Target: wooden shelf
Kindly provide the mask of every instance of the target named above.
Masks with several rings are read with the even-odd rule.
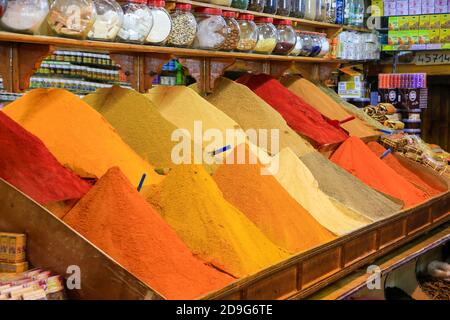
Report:
[[[320,58],[302,57],[276,55],[268,55],[248,53],[233,52],[215,51],[181,48],[141,45],[121,43],[84,40],[80,40],[65,38],[46,36],[39,36],[19,34],[0,31],[0,42],[9,42],[33,44],[38,44],[54,46],[60,48],[75,48],[86,51],[103,51],[113,53],[157,53],[173,55],[177,57],[199,57],[222,58],[240,59],[244,60],[271,61],[284,61],[308,63],[338,63],[345,62],[342,60]]]
[[[354,31],[367,33],[371,33],[375,30],[373,30],[366,28],[351,26],[342,26],[343,30],[348,31]]]

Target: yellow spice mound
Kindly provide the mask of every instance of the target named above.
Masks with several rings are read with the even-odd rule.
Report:
[[[206,261],[236,277],[247,276],[276,263],[290,255],[275,245],[241,212],[224,199],[221,192],[211,177],[203,167],[194,165],[180,165],[173,169],[160,185],[154,187],[148,196],[148,201],[159,210],[163,217],[173,228],[192,251],[202,259]]]
[[[61,163],[82,177],[93,178],[98,178],[104,175],[110,167],[118,166],[127,177],[134,185],[138,184],[143,173],[147,173],[145,184],[159,183],[163,177],[157,175],[152,167],[136,154],[119,136],[112,126],[96,111],[72,93],[61,89],[37,89],[28,93],[3,109],[5,113],[43,141],[48,148]]]

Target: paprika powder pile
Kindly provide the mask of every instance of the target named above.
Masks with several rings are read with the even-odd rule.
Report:
[[[265,74],[253,75],[243,75],[237,82],[244,84],[281,114],[286,121],[288,125],[298,133],[310,139],[318,147],[328,144],[340,143],[344,141],[348,138],[348,134],[340,126],[330,124],[327,118],[304,101],[286,88],[277,80],[271,76]]]
[[[192,254],[175,232],[133,187],[117,166],[113,167],[101,178],[86,196],[82,198],[72,210],[64,216],[63,220],[97,246],[133,274],[168,299],[194,299],[223,287],[235,279],[207,265]]]

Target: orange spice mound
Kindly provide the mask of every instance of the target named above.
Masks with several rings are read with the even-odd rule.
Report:
[[[307,250],[332,240],[336,237],[321,225],[299,204],[289,195],[272,175],[261,175],[262,164],[222,164],[214,174],[214,179],[228,201],[239,209],[277,245],[291,252],[298,252]]]
[[[117,166],[107,172],[90,191],[68,214],[64,216],[63,220],[105,252],[125,268],[168,299],[193,299],[226,286],[233,278],[207,265],[195,257],[172,229],[133,187]]]
[[[426,192],[429,197],[433,197],[438,195],[445,191],[434,186],[430,184],[402,163],[394,156],[394,155],[390,154],[383,159],[386,164],[407,180],[420,189]],[[370,142],[366,145],[379,157],[387,150],[383,146],[376,142]]]
[[[337,149],[330,159],[335,163],[343,168],[361,180],[368,185],[377,190],[403,201],[406,207],[410,207],[426,201],[428,197],[426,193],[416,187],[390,167],[374,154],[366,144],[360,139],[356,137],[350,137]]]

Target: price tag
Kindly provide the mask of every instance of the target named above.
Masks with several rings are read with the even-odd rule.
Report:
[[[435,65],[450,64],[450,52],[445,51],[442,51],[438,52],[421,52],[417,53],[415,57],[414,62],[416,65]]]

